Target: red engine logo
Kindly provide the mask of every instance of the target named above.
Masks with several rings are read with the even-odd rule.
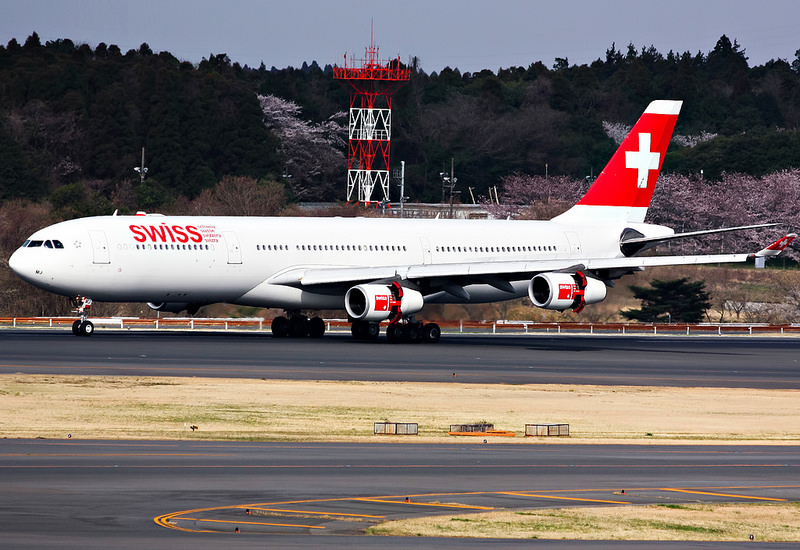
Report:
[[[388,295],[375,295],[375,311],[389,311],[390,298]]]
[[[573,299],[573,294],[576,288],[575,284],[570,284],[562,283],[564,284],[559,284],[559,288],[558,297],[559,300],[569,300]]]

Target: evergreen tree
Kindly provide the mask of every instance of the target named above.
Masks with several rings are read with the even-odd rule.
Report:
[[[642,307],[637,310],[622,311],[622,315],[628,319],[645,322],[659,322],[676,321],[690,323],[700,322],[707,310],[711,307],[710,296],[705,290],[705,281],[699,281],[691,282],[684,278],[672,280],[653,280],[650,288],[632,285],[629,287],[634,293],[635,298],[642,301]]]

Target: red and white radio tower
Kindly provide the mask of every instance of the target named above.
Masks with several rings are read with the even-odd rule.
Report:
[[[392,94],[410,79],[410,69],[401,68],[399,57],[395,60],[379,61],[378,50],[371,37],[370,47],[365,48],[365,58],[358,60],[351,59],[349,64],[345,53],[343,67],[333,67],[334,78],[343,81],[350,91],[347,197],[348,202],[355,200],[369,204],[375,186],[379,183],[383,190],[384,200],[389,201],[389,180]]]

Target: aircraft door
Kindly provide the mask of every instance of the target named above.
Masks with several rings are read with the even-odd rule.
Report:
[[[92,245],[93,253],[93,264],[111,264],[107,238],[105,232],[101,230],[90,230],[89,234]]]
[[[421,244],[423,255],[423,265],[431,264],[431,251],[429,242],[426,237],[420,237]]]
[[[227,248],[228,264],[242,264],[242,258],[241,249],[238,238],[233,231],[224,231],[222,232]]]
[[[569,231],[564,233],[569,241],[570,249],[570,254],[581,254],[581,246],[579,238],[576,232]]]

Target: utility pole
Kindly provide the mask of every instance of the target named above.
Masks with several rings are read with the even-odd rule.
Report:
[[[451,159],[450,182],[449,190],[450,192],[450,203],[449,218],[453,220],[453,191],[455,182],[453,178],[454,166],[454,160],[452,156]]]
[[[401,166],[400,189],[400,217],[403,218],[404,216],[404,204],[405,200],[404,191],[404,179],[405,165],[405,161],[401,161]]]
[[[134,169],[140,176],[140,184],[144,184],[145,177],[148,170],[145,166],[145,149],[146,148],[142,147],[141,158],[141,167],[134,167]]]
[[[454,160],[451,156],[451,169],[449,174],[445,172],[440,172],[440,176],[442,180],[442,202],[444,205],[445,195],[449,191],[449,217],[453,219],[454,199],[454,195],[460,194],[460,191],[455,191],[454,188],[457,180],[454,176]]]

